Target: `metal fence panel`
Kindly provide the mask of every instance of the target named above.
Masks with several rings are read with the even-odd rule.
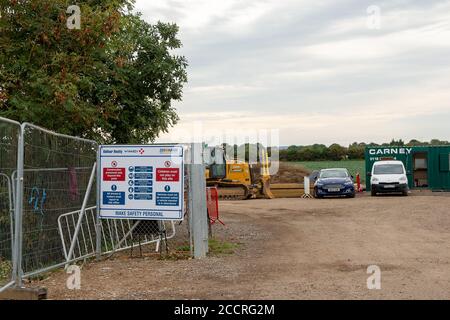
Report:
[[[0,118],[0,292],[13,283],[13,261],[14,227],[14,219],[13,190],[11,176],[17,167],[17,156],[18,140],[20,132],[20,124],[10,121],[6,119]]]
[[[22,268],[24,277],[65,262],[65,254],[58,227],[58,219],[61,215],[81,208],[93,166],[96,160],[96,153],[97,147],[96,142],[57,134],[29,124],[23,124],[24,149],[22,220]],[[88,206],[94,206],[96,201],[95,190],[92,190],[89,199]]]
[[[102,254],[108,254],[125,250],[139,245],[158,244],[161,240],[165,241],[173,238],[176,234],[175,223],[171,221],[136,221],[113,219],[102,220],[101,237]],[[81,260],[95,256],[96,252],[96,207],[91,207],[86,209],[77,237],[75,234],[76,224],[81,212],[80,210],[61,215],[58,219],[59,232],[63,246],[64,256],[68,259],[69,248],[74,240],[75,246],[72,256],[70,260],[74,261]]]

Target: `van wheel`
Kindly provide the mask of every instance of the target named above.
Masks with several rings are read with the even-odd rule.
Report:
[[[408,191],[403,191],[402,194],[402,196],[408,196]]]
[[[376,191],[372,188],[371,192],[371,196],[374,197],[377,195]]]

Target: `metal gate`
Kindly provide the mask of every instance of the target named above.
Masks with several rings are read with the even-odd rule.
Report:
[[[11,120],[0,118],[0,292],[14,284],[14,272],[15,265],[13,264],[14,256],[14,210],[13,181],[11,177],[17,168],[17,159],[18,141],[20,133],[20,124]]]

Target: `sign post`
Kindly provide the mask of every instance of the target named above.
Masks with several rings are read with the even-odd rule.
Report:
[[[189,167],[189,202],[190,228],[192,237],[194,258],[199,259],[206,257],[209,248],[208,237],[208,221],[206,203],[206,191],[205,168],[203,161],[203,144],[199,143],[193,143],[190,150],[191,160]]]

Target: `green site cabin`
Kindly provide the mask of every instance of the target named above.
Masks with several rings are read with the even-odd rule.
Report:
[[[406,169],[410,189],[429,189],[433,191],[450,191],[450,146],[367,146],[365,152],[366,176],[367,185],[366,190],[371,192],[370,177],[373,165],[376,161],[387,160],[397,160],[402,161]]]

